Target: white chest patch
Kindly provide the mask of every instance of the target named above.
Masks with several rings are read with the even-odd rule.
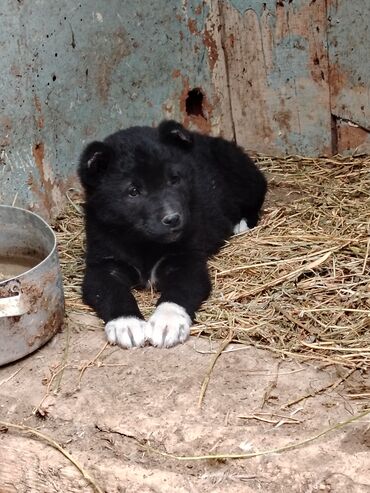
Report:
[[[250,229],[245,219],[243,218],[239,223],[234,226],[233,232],[235,235],[250,231]]]
[[[191,320],[185,309],[179,305],[171,302],[165,302],[158,305],[158,306],[149,320],[146,326],[146,338],[153,346],[160,347],[171,347],[184,342],[189,336],[191,324]]]
[[[150,276],[148,282],[148,287],[153,286],[155,286],[157,283],[157,275],[156,277],[158,267],[165,258],[166,257],[162,257],[155,263],[151,271]]]
[[[108,341],[112,344],[116,344],[126,349],[143,346],[145,342],[145,332],[146,322],[136,317],[119,317],[108,322],[105,327],[105,330]]]

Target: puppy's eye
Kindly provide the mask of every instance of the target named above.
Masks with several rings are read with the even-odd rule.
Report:
[[[134,197],[138,196],[140,192],[139,192],[138,188],[134,187],[136,186],[131,186],[128,191],[130,197]]]
[[[172,185],[174,185],[178,183],[179,183],[180,179],[180,176],[178,175],[172,175],[169,179],[169,183]]]

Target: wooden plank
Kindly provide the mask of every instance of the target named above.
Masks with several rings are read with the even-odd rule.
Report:
[[[331,98],[331,112],[336,116],[350,121],[359,125],[365,129],[370,130],[370,65],[369,61],[370,45],[370,31],[369,27],[370,9],[370,1],[354,0],[350,2],[341,2],[329,0],[328,5],[328,16],[329,22],[328,35],[329,57],[329,74]]]
[[[232,112],[237,142],[249,149],[265,153],[280,154],[299,153],[309,155],[327,154],[331,152],[331,129],[328,78],[328,65],[326,43],[326,0],[311,2],[300,0],[293,2],[274,1],[260,2],[253,0],[220,2],[223,30],[222,35],[228,74]]]
[[[212,84],[215,110],[212,115],[213,119],[212,124],[212,133],[215,135],[220,135],[229,140],[235,140],[235,130],[233,121],[229,87],[228,82],[228,70],[225,52],[223,48],[222,29],[222,21],[219,0],[206,0],[205,3],[207,10],[207,15],[205,19],[204,34],[204,43],[207,48],[208,56],[208,62]]]
[[[370,152],[370,66],[369,61],[370,39],[370,31],[368,25],[368,21],[370,14],[370,2],[364,2],[360,0],[354,0],[350,2],[340,2],[329,0],[328,5],[328,40],[329,72],[331,111],[334,123],[336,147],[335,151],[339,153],[362,152]]]

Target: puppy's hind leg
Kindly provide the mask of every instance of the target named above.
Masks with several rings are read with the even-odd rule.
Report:
[[[241,221],[234,226],[233,231],[234,235],[240,234],[243,233],[250,231],[250,227],[249,227],[247,222],[245,218],[242,218]]]

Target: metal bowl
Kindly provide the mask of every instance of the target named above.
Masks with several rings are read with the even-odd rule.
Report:
[[[29,211],[15,207],[0,205],[0,365],[12,362],[31,353],[47,342],[63,326],[64,314],[64,300],[62,280],[56,245],[56,237],[49,225],[39,216]]]

